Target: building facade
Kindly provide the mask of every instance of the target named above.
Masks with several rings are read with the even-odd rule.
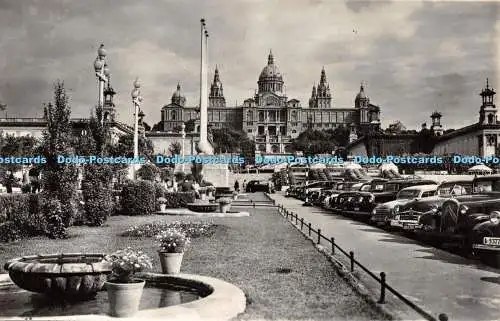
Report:
[[[379,128],[380,124],[380,107],[372,104],[366,94],[363,83],[355,98],[354,107],[344,108],[335,107],[333,103],[333,96],[323,67],[318,85],[314,85],[307,106],[302,106],[299,100],[287,97],[284,91],[284,80],[271,51],[268,56],[267,65],[262,69],[257,82],[258,87],[254,96],[245,100],[241,106],[227,106],[220,74],[216,66],[213,79],[210,89],[208,111],[208,122],[214,128],[231,127],[244,132],[256,142],[256,151],[268,154],[279,154],[286,153],[292,139],[296,137],[303,131],[309,127],[320,130],[353,125],[358,133],[369,127]],[[172,96],[170,104],[164,106],[161,110],[161,130],[165,132],[173,132],[179,129],[182,123],[199,118],[199,106],[186,106],[186,98],[182,95],[180,83],[177,88]]]
[[[431,147],[431,154],[444,156],[454,154],[473,156],[492,156],[500,154],[500,123],[497,116],[497,110],[494,99],[496,92],[490,87],[488,79],[485,87],[480,94],[482,102],[479,112],[478,122],[458,129],[445,132],[441,123],[442,114],[436,111],[431,116],[432,124],[430,128],[431,133],[436,136]],[[412,134],[403,134],[377,133],[369,137],[363,136],[351,142],[347,147],[348,154],[353,155],[367,156],[402,155],[407,154],[424,153],[423,148],[429,149],[429,146],[420,146],[417,140],[423,136],[416,133]],[[427,130],[426,124],[422,124],[422,131]]]

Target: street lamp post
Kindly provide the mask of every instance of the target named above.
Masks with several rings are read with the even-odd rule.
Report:
[[[133,84],[134,88],[131,93],[132,101],[134,109],[134,162],[132,168],[132,178],[134,179],[136,178],[137,164],[139,155],[138,148],[138,128],[139,112],[139,108],[142,102],[142,97],[140,94],[140,89],[141,85],[138,79],[136,79]]]
[[[184,148],[186,135],[185,129],[186,127],[185,123],[182,123],[181,128],[182,141],[181,144],[182,164],[182,172],[184,172],[185,168],[185,164],[184,160],[185,154],[185,146]]]
[[[103,109],[104,103],[104,89],[105,85],[109,80],[110,72],[105,59],[107,53],[104,47],[104,44],[101,44],[97,52],[97,56],[94,62],[94,67],[96,75],[98,82],[99,93],[98,100],[98,107]],[[101,114],[101,123],[103,122],[103,118]]]

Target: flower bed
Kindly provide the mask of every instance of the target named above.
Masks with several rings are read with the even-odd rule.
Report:
[[[198,238],[204,236],[209,236],[213,235],[216,229],[216,225],[212,223],[194,222],[187,222],[178,221],[167,224],[161,223],[155,223],[133,226],[127,229],[121,236],[130,237],[153,237],[161,233],[162,231],[174,228],[185,233],[190,238]]]

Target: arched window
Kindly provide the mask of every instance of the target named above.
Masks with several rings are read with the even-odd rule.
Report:
[[[259,145],[258,149],[260,150],[258,151],[265,152],[266,152],[266,146],[264,145]]]
[[[296,122],[297,120],[297,111],[292,111],[291,117],[292,115],[292,121]]]
[[[175,110],[174,109],[171,113],[171,120],[176,120],[177,116],[177,114]]]
[[[279,146],[277,145],[272,145],[272,152],[275,153],[279,153]]]
[[[494,124],[494,116],[493,114],[489,114],[488,117],[488,124]]]
[[[253,111],[249,110],[247,113],[247,121],[253,121]]]
[[[259,112],[259,122],[263,122],[265,121],[264,112],[260,111],[262,112]]]

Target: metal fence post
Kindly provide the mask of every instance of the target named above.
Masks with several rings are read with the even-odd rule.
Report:
[[[318,234],[317,243],[318,244],[320,244],[321,240],[321,229],[318,229],[317,236]]]
[[[253,208],[257,207],[256,206],[255,202],[254,204],[253,202]]]
[[[309,238],[311,235],[311,223],[308,224],[309,232]]]
[[[385,299],[386,281],[386,276],[385,272],[380,272],[380,276],[381,282],[380,281],[381,287],[380,298],[378,302],[378,303],[383,304],[385,303]]]
[[[331,243],[332,247],[331,254],[334,255],[335,253],[335,238],[333,237],[331,237]]]
[[[296,226],[298,223],[298,215],[297,212],[295,217],[296,219]]]
[[[305,219],[301,218],[301,232],[303,230],[304,220]]]
[[[354,272],[354,253],[355,252],[351,251],[349,253],[350,258],[351,272]]]

